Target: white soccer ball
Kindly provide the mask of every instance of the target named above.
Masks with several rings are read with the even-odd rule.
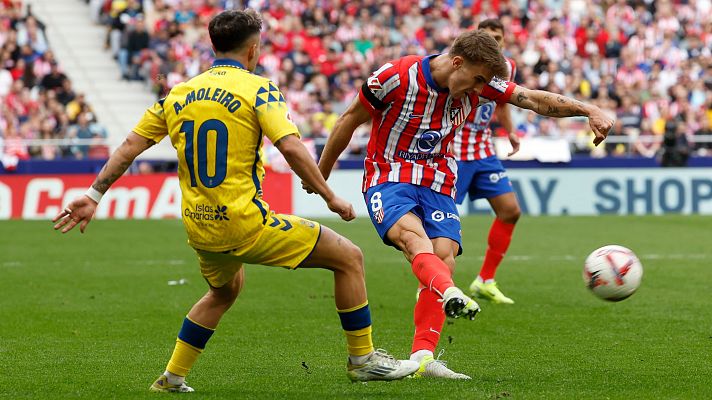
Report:
[[[621,301],[631,296],[640,285],[643,273],[643,267],[636,255],[630,249],[616,245],[608,245],[593,251],[585,260],[583,272],[583,278],[589,289],[599,298],[611,301]]]

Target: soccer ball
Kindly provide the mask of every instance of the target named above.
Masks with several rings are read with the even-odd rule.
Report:
[[[621,301],[631,296],[640,285],[643,273],[643,267],[636,255],[630,249],[616,245],[608,245],[593,251],[585,261],[583,271],[583,278],[589,289],[599,298],[611,301]]]

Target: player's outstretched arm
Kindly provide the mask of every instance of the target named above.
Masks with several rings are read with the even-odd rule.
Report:
[[[117,179],[122,176],[137,156],[156,143],[135,133],[131,132],[123,142],[110,157],[96,178],[87,194],[77,197],[58,214],[53,219],[55,230],[62,229],[62,233],[66,233],[79,224],[82,234],[91,220],[98,204],[97,199],[106,192]],[[92,190],[99,193],[92,195]]]
[[[302,180],[305,184],[322,197],[325,201],[330,210],[338,214],[344,220],[349,221],[355,218],[355,212],[352,205],[348,202],[336,196],[326,182],[310,154],[303,144],[296,135],[288,135],[276,141],[275,146],[281,152],[292,169]]]
[[[338,158],[348,145],[352,138],[353,134],[357,127],[369,121],[372,117],[357,96],[354,99],[346,111],[338,118],[323,150],[319,163],[319,168],[325,180],[329,178],[331,172]]]
[[[596,145],[600,144],[606,137],[614,122],[614,120],[607,115],[598,107],[594,105],[584,103],[569,97],[542,90],[531,90],[520,86],[516,86],[509,102],[510,103],[522,108],[529,109],[541,115],[558,118],[576,116],[584,116],[588,117],[590,126],[595,135],[593,143]]]

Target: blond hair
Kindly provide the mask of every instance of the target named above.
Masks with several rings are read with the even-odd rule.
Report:
[[[488,34],[480,30],[475,30],[462,33],[455,40],[450,51],[450,56],[459,56],[471,63],[484,65],[490,69],[495,75],[505,80],[509,80],[507,64],[502,54],[498,43]]]

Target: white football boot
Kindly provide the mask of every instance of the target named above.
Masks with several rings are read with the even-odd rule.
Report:
[[[420,367],[413,377],[432,378],[437,378],[467,380],[471,379],[471,377],[467,375],[453,371],[446,366],[446,362],[442,360],[436,359],[431,355],[425,355],[420,362]]]
[[[408,360],[397,360],[383,349],[376,349],[362,365],[353,365],[349,359],[347,366],[347,376],[352,381],[367,381],[382,380],[386,381],[393,380],[399,380],[416,372],[420,367],[419,362]]]
[[[194,388],[187,386],[185,382],[183,382],[179,385],[170,384],[167,377],[164,375],[160,375],[156,380],[149,388],[150,391],[155,392],[170,392],[185,393],[194,392]]]
[[[475,316],[480,312],[480,308],[477,302],[466,295],[458,288],[453,286],[444,291],[442,300],[445,313],[448,317],[457,318],[462,316],[474,321]]]

